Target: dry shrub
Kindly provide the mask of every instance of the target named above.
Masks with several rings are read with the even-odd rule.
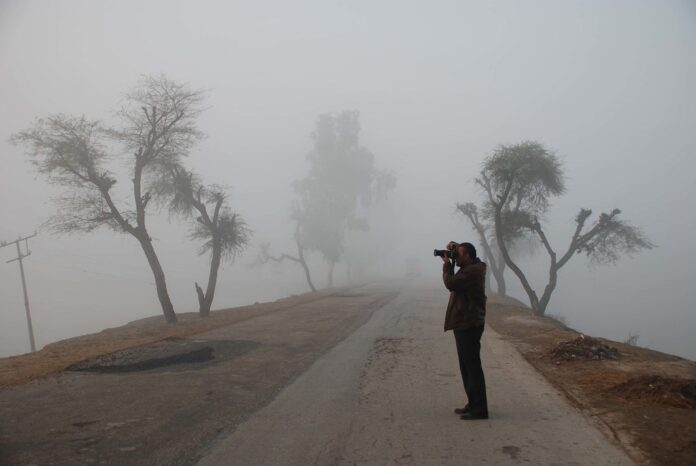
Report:
[[[634,377],[623,383],[616,385],[608,391],[627,401],[634,400],[638,400],[656,404],[666,405],[686,409],[696,409],[696,379],[690,379],[672,378],[655,375],[643,375],[645,376]]]

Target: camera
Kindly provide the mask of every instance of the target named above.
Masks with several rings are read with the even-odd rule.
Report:
[[[457,248],[450,250],[441,250],[435,249],[434,252],[434,256],[442,257],[446,257],[453,260],[457,258],[458,254],[457,253]]]

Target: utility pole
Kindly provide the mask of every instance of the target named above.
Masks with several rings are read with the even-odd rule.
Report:
[[[14,241],[10,242],[0,241],[0,248],[14,244],[16,245],[17,251],[17,258],[7,261],[7,263],[18,261],[19,263],[24,299],[26,314],[29,337],[32,353],[36,351],[36,347],[35,342],[31,317],[28,296],[22,258],[28,257],[31,253],[28,246],[28,239],[35,237],[38,233],[34,232],[34,234],[26,237],[21,237]],[[23,254],[20,247],[20,242],[25,241],[25,248],[26,252]]]

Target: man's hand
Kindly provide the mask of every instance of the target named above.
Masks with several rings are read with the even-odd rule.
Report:
[[[456,242],[451,241],[446,245],[445,249],[448,251],[453,251],[458,246]],[[448,256],[444,255],[441,257],[444,263],[449,263],[450,259]]]

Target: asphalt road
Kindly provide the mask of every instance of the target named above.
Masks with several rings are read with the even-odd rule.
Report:
[[[317,361],[269,404],[240,425],[232,434],[215,442],[203,454],[198,466],[243,465],[505,465],[523,463],[538,465],[626,465],[634,463],[599,430],[591,420],[572,406],[529,365],[510,344],[488,327],[484,334],[482,355],[487,379],[490,419],[482,421],[462,421],[451,411],[465,402],[457,365],[453,335],[442,331],[443,312],[448,294],[441,290],[404,290],[396,298],[374,313],[369,321]]]

